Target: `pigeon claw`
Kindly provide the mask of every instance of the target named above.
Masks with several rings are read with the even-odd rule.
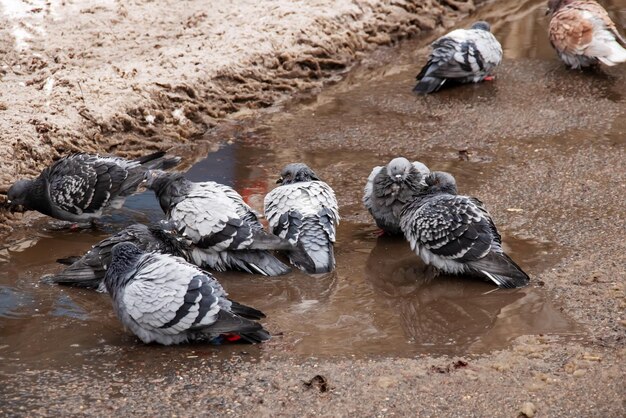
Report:
[[[489,75],[484,78],[484,81],[493,81],[495,80],[495,76],[493,75]]]

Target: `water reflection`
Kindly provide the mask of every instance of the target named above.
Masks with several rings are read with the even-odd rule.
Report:
[[[481,352],[505,347],[512,339],[522,335],[549,332],[569,333],[573,331],[572,323],[546,299],[540,290],[532,288],[510,290],[498,289],[486,282],[474,278],[445,276],[429,279],[424,274],[424,265],[403,240],[383,236],[378,239],[367,260],[365,274],[366,278],[379,295],[383,295],[388,312],[395,312],[406,338],[415,345],[414,352],[423,352],[453,354],[461,352]],[[513,240],[518,242],[511,247],[530,249],[528,244],[520,240]],[[526,262],[522,251],[516,251],[515,255]]]

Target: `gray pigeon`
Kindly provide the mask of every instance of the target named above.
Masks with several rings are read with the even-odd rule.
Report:
[[[400,213],[405,204],[413,200],[414,195],[425,187],[424,178],[431,172],[424,164],[416,161],[412,163],[405,158],[399,157],[392,160],[384,167],[378,166],[374,168],[369,176],[364,189],[363,203],[375,220],[377,225],[385,233],[392,235],[401,235],[400,220]]]
[[[212,181],[197,183],[187,180],[180,174],[168,174],[158,169],[148,174],[147,187],[154,191],[166,216],[174,222],[178,231],[188,237],[193,242],[192,261],[198,266],[219,271],[236,270],[269,276],[275,276],[288,273],[291,269],[271,254],[269,250],[290,248],[290,244],[264,231],[255,211],[245,203],[242,197],[232,188]]]
[[[266,195],[264,202],[264,211],[272,232],[280,237],[289,241],[296,248],[288,252],[289,259],[295,266],[309,273],[323,273],[333,271],[335,264],[333,246],[335,239],[335,233],[339,220],[338,205],[333,191],[329,185],[320,180],[314,172],[307,166],[301,163],[294,163],[286,166],[281,172],[281,176],[277,182],[281,185]]]
[[[58,160],[48,167],[34,180],[19,179],[8,191],[8,200],[11,205],[21,205],[26,209],[38,211],[46,215],[62,220],[80,223],[89,222],[102,216],[105,209],[112,208],[117,209],[121,208],[126,198],[135,192],[140,184],[144,180],[146,171],[150,169],[167,169],[179,164],[180,158],[164,158],[164,152],[157,152],[135,160],[128,160],[118,157],[83,153],[71,155]]]
[[[414,200],[403,208],[401,215],[401,227],[411,247],[422,259],[424,263],[446,273],[455,274],[473,274],[488,278],[500,287],[509,288],[521,287],[528,284],[530,278],[502,249],[501,238],[489,213],[482,203],[477,199],[457,194],[455,179],[450,174],[442,172],[433,172],[426,179],[427,187]]]
[[[108,266],[111,261],[111,250],[114,245],[124,242],[130,242],[136,245],[142,251],[155,251],[182,257],[190,260],[190,243],[176,232],[172,223],[160,222],[150,226],[139,224],[132,225],[94,245],[88,252],[81,257],[73,257],[56,260],[61,264],[70,264],[66,269],[59,273],[44,278],[44,282],[95,289],[102,293],[106,291],[103,280]]]
[[[414,89],[417,93],[426,94],[437,91],[449,80],[459,83],[476,83],[490,77],[490,72],[501,62],[503,54],[501,45],[490,31],[490,25],[486,22],[480,21],[473,24],[470,29],[457,29],[431,43],[432,51],[426,64],[417,76],[418,83]]]
[[[225,339],[231,341],[240,339],[245,342],[255,343],[268,340],[271,336],[256,320],[265,316],[262,312],[229,300],[225,291],[213,276],[188,263],[181,258],[159,253],[143,253],[136,245],[127,242],[114,245],[111,254],[111,263],[104,279],[106,288],[112,299],[115,312],[123,324],[145,343],[154,342],[165,345],[177,344],[190,341],[205,340],[214,342],[218,339]]]

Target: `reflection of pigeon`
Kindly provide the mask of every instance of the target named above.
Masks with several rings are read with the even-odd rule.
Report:
[[[333,246],[335,239],[335,230],[339,220],[338,205],[333,191],[328,184],[320,180],[314,172],[307,166],[301,163],[288,164],[282,171],[280,179],[276,182],[281,185],[265,196],[265,213],[273,233],[287,240],[296,248],[288,253],[291,262],[299,268],[309,273],[322,273],[332,271],[335,265]]]
[[[113,300],[114,309],[121,322],[145,343],[155,342],[166,345],[182,343],[189,341],[222,338],[230,341],[240,339],[246,342],[256,343],[268,340],[270,336],[259,323],[252,320],[263,318],[263,313],[255,309],[230,301],[222,287],[214,277],[180,258],[158,253],[144,253],[131,243],[120,243],[113,246],[111,263],[105,277],[106,288]]]
[[[427,94],[439,90],[448,79],[460,83],[477,83],[488,77],[493,69],[501,63],[503,51],[500,44],[490,30],[490,25],[486,22],[475,22],[469,30],[463,29],[457,29],[438,39],[431,44],[432,50],[427,63],[417,77],[418,83],[414,89],[417,93]]]
[[[65,270],[55,275],[46,277],[44,282],[51,283],[56,283],[96,289],[101,292],[105,291],[103,280],[108,266],[111,261],[111,250],[114,245],[123,242],[132,242],[142,251],[156,251],[183,257],[189,259],[189,245],[177,234],[172,225],[165,223],[158,223],[149,227],[141,224],[134,224],[94,245],[86,254],[79,258],[60,259],[59,262],[64,264],[71,263]]]
[[[363,202],[376,222],[377,226],[387,233],[393,235],[398,235],[402,234],[399,223],[401,210],[404,205],[413,199],[414,195],[425,186],[423,179],[430,171],[424,164],[417,162],[410,163],[406,158],[399,157],[392,160],[384,167],[375,167],[369,176],[364,191]]]
[[[237,270],[271,276],[288,273],[291,269],[273,256],[268,250],[290,248],[289,243],[265,232],[255,212],[245,203],[240,195],[230,187],[214,182],[195,183],[186,179],[180,174],[169,174],[159,170],[149,172],[147,184],[148,188],[154,190],[162,208],[166,214],[176,225],[179,232],[189,237],[193,243],[192,258],[195,264],[219,271]]]
[[[134,160],[129,160],[112,156],[102,156],[84,153],[67,156],[57,161],[47,168],[34,180],[19,180],[8,190],[8,199],[12,205],[23,205],[26,209],[35,210],[58,219],[76,222],[87,222],[102,216],[104,210],[108,208],[120,209],[127,197],[135,192],[145,177],[145,172],[149,169],[165,169],[175,166],[181,160],[177,158],[165,158],[162,151]]]
[[[608,66],[612,66],[622,62],[626,62],[626,41],[619,33],[604,8],[596,2],[591,0],[549,0],[548,5],[548,11],[551,15],[549,30],[550,41],[562,60],[569,66],[574,69],[591,66],[600,62]]]
[[[445,272],[453,274],[477,274],[488,278],[501,287],[521,287],[528,284],[529,278],[516,263],[505,254],[501,245],[501,238],[489,213],[478,199],[457,195],[455,180],[449,173],[433,172],[426,179],[427,188],[402,210],[401,227],[412,248],[422,259],[425,263]]]

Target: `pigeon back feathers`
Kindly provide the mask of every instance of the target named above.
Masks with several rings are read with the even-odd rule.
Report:
[[[475,274],[488,278],[501,287],[522,287],[529,283],[528,275],[504,253],[501,244],[501,238],[489,213],[481,202],[477,199],[442,191],[436,191],[437,186],[430,182],[439,175],[435,172],[428,179],[430,191],[428,190],[403,208],[401,216],[401,228],[412,249],[419,255],[426,264],[431,265],[442,271],[453,274]]]
[[[291,262],[297,267],[310,273],[322,273],[332,271],[335,264],[333,245],[335,241],[336,226],[339,221],[338,205],[333,191],[328,184],[318,180],[305,180],[304,181],[284,182],[265,197],[265,215],[274,234],[288,241],[297,248],[287,253]],[[297,178],[295,173],[293,178]]]
[[[577,0],[573,1],[559,0],[550,0],[549,5],[549,10],[552,14],[549,27],[549,33],[550,41],[562,60],[573,69],[591,66],[599,62],[608,66],[612,66],[626,61],[626,41],[620,34],[604,8],[596,2],[591,0]]]
[[[193,242],[192,259],[197,265],[218,271],[235,270],[270,276],[284,274],[290,271],[289,267],[272,255],[269,250],[288,248],[288,243],[264,231],[256,212],[244,202],[243,198],[231,187],[211,181],[199,183],[190,182],[179,175],[174,175],[161,172],[151,172],[149,176],[148,187],[154,190],[167,216],[176,226],[179,232],[188,237]]]
[[[137,251],[133,244],[117,244],[113,250],[112,264],[105,278],[106,286],[113,300],[114,308],[122,323],[145,343],[155,342],[166,345],[175,344],[196,340],[211,340],[225,334],[234,334],[249,342],[259,342],[267,340],[270,336],[259,323],[238,315],[232,309],[233,303],[226,297],[226,293],[214,277],[179,258],[157,253],[139,253],[133,257],[132,252]],[[262,312],[237,304],[236,310],[250,316],[262,316]],[[131,252],[131,257],[126,257],[126,252]]]
[[[426,64],[417,76],[418,83],[414,89],[417,93],[426,94],[439,90],[447,80],[453,80],[460,83],[480,82],[491,73],[491,71],[502,61],[502,47],[495,37],[489,30],[489,26],[484,22],[478,22],[469,29],[457,29],[431,43],[432,51]]]
[[[165,158],[163,151],[134,160],[128,160],[117,157],[83,153],[71,155],[60,159],[42,171],[39,177],[33,180],[22,180],[16,183],[9,192],[9,199],[18,204],[22,204],[28,208],[62,220],[77,222],[89,221],[102,215],[104,210],[111,208],[117,209],[121,207],[127,197],[136,191],[149,167],[172,167],[179,162],[179,158]]]

